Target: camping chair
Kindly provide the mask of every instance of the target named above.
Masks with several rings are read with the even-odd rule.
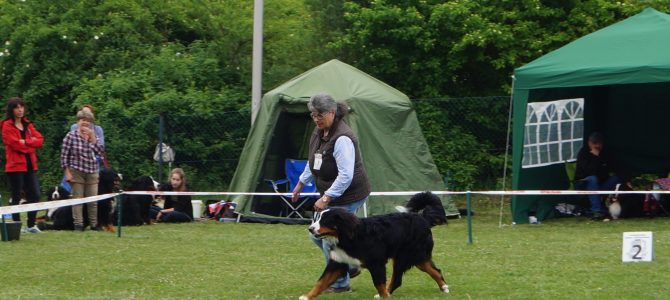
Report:
[[[573,162],[565,161],[565,165],[566,175],[568,179],[569,185],[568,190],[577,190],[576,185],[585,181],[585,179],[580,179],[576,180],[575,177],[577,165],[576,161]],[[576,196],[579,206],[583,206],[588,204],[588,196],[584,195]]]
[[[302,219],[306,218],[300,213],[300,208],[312,199],[316,199],[315,196],[309,196],[301,197],[296,203],[292,203],[290,197],[285,197],[284,194],[292,192],[299,180],[299,178],[307,164],[306,160],[285,159],[285,172],[286,178],[277,180],[270,180],[266,179],[265,181],[272,186],[273,189],[286,205],[290,212],[287,213],[287,217],[295,216]],[[303,186],[302,193],[316,193],[316,186],[311,183]],[[280,191],[280,186],[285,186],[285,191]]]
[[[575,180],[575,176],[577,164],[576,162],[571,162],[565,161],[565,167],[566,173],[569,183],[569,185],[568,189],[571,190],[575,190],[575,183],[582,181],[584,181],[583,179],[577,180]]]

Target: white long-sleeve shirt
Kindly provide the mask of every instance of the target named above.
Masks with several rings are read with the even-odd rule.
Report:
[[[325,195],[334,198],[341,196],[351,184],[354,174],[355,154],[355,150],[353,142],[348,136],[340,136],[335,143],[333,155],[335,159],[338,171],[338,175],[329,189],[324,192]],[[313,181],[313,175],[310,168],[309,161],[300,177],[300,181],[304,184],[307,184]]]

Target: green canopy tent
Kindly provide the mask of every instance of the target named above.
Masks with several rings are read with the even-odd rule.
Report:
[[[359,70],[338,60],[331,60],[296,77],[265,94],[256,120],[250,131],[236,170],[230,185],[230,192],[272,192],[271,188],[263,180],[284,178],[284,160],[288,158],[297,159],[307,159],[307,147],[314,125],[309,115],[306,104],[310,97],[318,93],[328,93],[338,101],[344,101],[351,109],[345,120],[358,136],[361,153],[373,191],[397,191],[442,190],[444,186],[420,128],[415,111],[406,95]],[[275,196],[237,196],[232,199],[238,203],[237,211],[245,215],[277,215],[282,204],[281,199]],[[407,202],[408,196],[380,196],[369,198],[367,212],[371,215],[394,211],[394,206]],[[456,211],[448,200],[442,200],[450,212]]]
[[[524,142],[528,141],[525,131],[528,104],[562,99],[583,98],[583,137],[587,138],[592,131],[604,132],[606,146],[626,169],[634,174],[659,172],[670,153],[670,139],[659,136],[667,124],[670,108],[670,15],[648,8],[641,13],[580,38],[515,70],[513,94],[514,107],[513,126],[513,176],[512,189],[517,190],[540,189],[568,189],[568,181],[563,163],[549,164],[541,167],[527,168],[522,167],[524,156]],[[556,203],[569,201],[575,197],[563,196],[517,196],[512,199],[513,222],[527,224],[529,212],[535,211],[539,220],[552,217]]]

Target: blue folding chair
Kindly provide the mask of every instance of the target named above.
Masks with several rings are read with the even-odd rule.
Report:
[[[295,203],[292,202],[290,197],[284,197],[285,192],[291,193],[299,181],[299,178],[307,164],[307,160],[285,159],[285,172],[286,178],[277,180],[264,180],[270,185],[291,211],[287,213],[287,217],[290,217],[294,215],[299,218],[305,219],[305,217],[301,214],[300,209],[310,200],[318,198],[318,196],[306,196],[302,197]],[[316,193],[316,186],[312,183],[303,186],[301,193]],[[280,191],[280,186],[285,186],[286,191]]]

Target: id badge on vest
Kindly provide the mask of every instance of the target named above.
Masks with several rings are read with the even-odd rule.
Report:
[[[313,168],[316,170],[320,170],[322,163],[322,154],[320,153],[315,153],[314,156],[314,164]]]

